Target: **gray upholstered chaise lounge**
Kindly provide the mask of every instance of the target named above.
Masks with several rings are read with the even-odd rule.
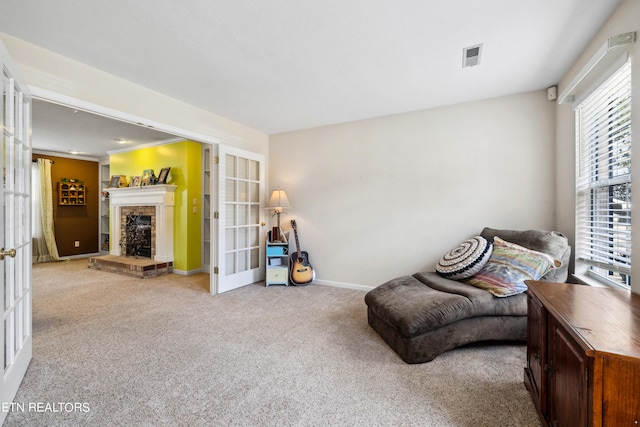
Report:
[[[434,272],[425,272],[394,279],[368,292],[364,298],[368,308],[368,323],[406,363],[421,363],[430,361],[441,353],[466,344],[485,341],[527,341],[527,301],[526,292],[500,299],[485,290],[476,288],[465,283],[445,278]],[[500,230],[485,228],[480,234],[490,240],[496,236],[529,249],[548,254],[562,262],[562,266],[547,273],[541,280],[565,282],[568,275],[568,266],[571,249],[565,236],[560,233],[534,230],[522,231]]]

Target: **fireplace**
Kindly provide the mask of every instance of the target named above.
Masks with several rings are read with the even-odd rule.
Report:
[[[111,217],[111,255],[119,256],[132,255],[127,246],[127,239],[130,243],[132,238],[127,236],[127,219],[129,215],[138,216],[151,216],[150,225],[146,226],[150,233],[149,254],[140,256],[148,256],[153,260],[160,261],[173,262],[174,200],[175,185],[154,185],[150,186],[115,188],[109,188],[110,202],[112,208]],[[124,243],[121,248],[120,243]]]
[[[174,193],[176,189],[176,185],[155,185],[151,186],[104,189],[110,193],[111,214],[110,218],[111,242],[110,254],[89,258],[89,268],[141,278],[153,277],[173,272]]]
[[[124,256],[128,256],[143,257],[153,259],[156,253],[155,249],[156,233],[156,207],[152,206],[128,206],[120,208],[120,239],[117,244],[120,246],[120,253]]]
[[[154,228],[152,224],[155,215],[146,215],[140,210],[137,214],[134,208],[126,216],[126,220],[121,222],[124,228],[122,235],[121,250],[128,256],[152,258],[152,249],[153,245],[152,238],[152,232]]]

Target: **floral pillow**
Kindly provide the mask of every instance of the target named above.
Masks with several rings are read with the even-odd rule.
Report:
[[[468,284],[488,291],[498,297],[506,297],[524,292],[528,289],[524,280],[538,280],[552,269],[560,267],[562,263],[551,256],[543,253],[531,250],[495,237],[493,245],[493,251],[488,261],[476,275],[466,280]]]

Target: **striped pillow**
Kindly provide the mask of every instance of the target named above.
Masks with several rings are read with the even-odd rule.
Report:
[[[528,249],[523,247],[503,240],[498,237],[494,237],[493,252],[489,260],[481,270],[474,276],[466,280],[468,284],[488,291],[498,297],[506,297],[524,292],[528,289],[524,280],[538,280],[552,269],[560,267],[562,263],[549,255]]]
[[[454,280],[461,280],[471,277],[483,268],[491,255],[492,251],[492,246],[491,242],[482,236],[477,236],[466,240],[442,257],[436,267],[436,272],[442,276]]]

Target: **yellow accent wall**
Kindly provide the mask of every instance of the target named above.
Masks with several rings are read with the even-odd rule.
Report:
[[[202,151],[201,144],[193,141],[183,141],[110,155],[110,175],[126,175],[128,181],[134,176],[141,175],[144,170],[153,168],[156,178],[163,167],[171,167],[169,184],[177,185],[175,193],[174,224],[174,269],[188,272],[201,269],[201,257],[202,235],[201,231],[202,187]],[[195,198],[197,203],[197,211],[193,214],[193,202]]]

